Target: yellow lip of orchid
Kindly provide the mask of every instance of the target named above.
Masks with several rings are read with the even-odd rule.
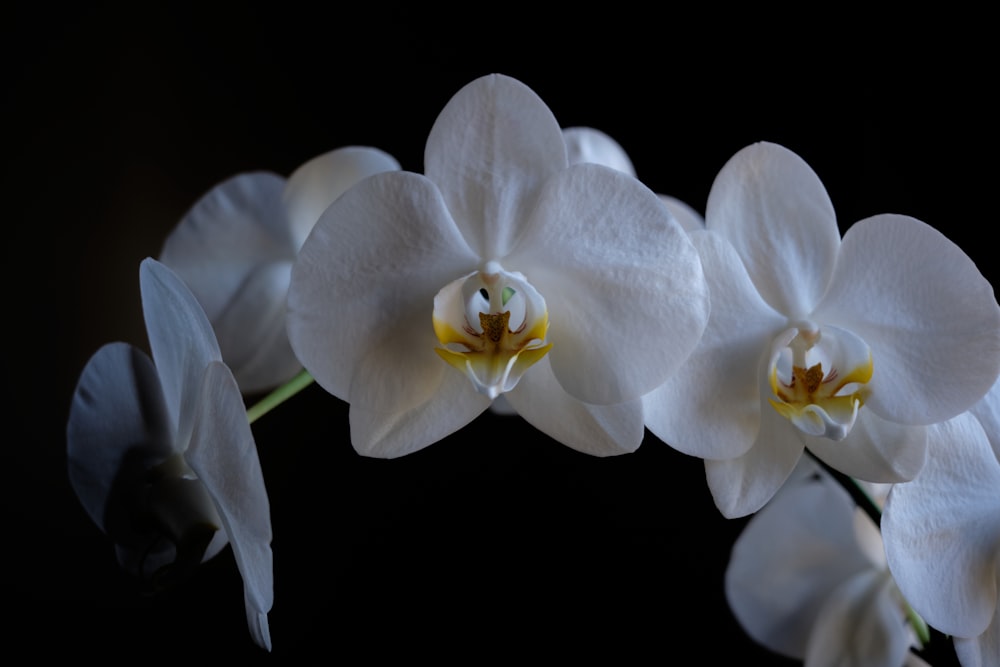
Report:
[[[445,361],[468,377],[477,391],[492,399],[513,388],[526,370],[544,356],[553,345],[545,341],[549,323],[545,301],[520,273],[504,271],[498,262],[488,262],[482,270],[466,275],[443,288],[435,298],[433,317],[434,329],[441,346],[434,349]]]
[[[855,422],[859,408],[863,405],[866,387],[872,376],[873,364],[871,350],[863,340],[848,331],[833,327],[818,327],[808,321],[787,330],[777,337],[772,344],[768,375],[770,387],[773,397],[768,399],[773,408],[806,434],[840,441],[847,437]]]

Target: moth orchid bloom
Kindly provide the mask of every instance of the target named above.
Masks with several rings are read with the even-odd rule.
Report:
[[[293,269],[289,294],[289,339],[300,361],[322,387],[349,403],[353,445],[363,455],[394,458],[427,446],[468,424],[500,396],[527,421],[557,441],[589,454],[606,455],[635,450],[643,438],[641,395],[663,381],[692,350],[707,320],[709,303],[696,249],[653,192],[630,176],[598,164],[569,165],[562,131],[548,107],[523,83],[502,75],[489,75],[467,84],[446,104],[427,138],[424,175],[401,171],[376,174],[348,190],[326,210],[302,248]]]
[[[621,144],[603,131],[588,127],[570,127],[563,130],[567,148],[569,163],[574,164],[590,162],[607,166],[616,169],[633,177],[637,176],[633,163]],[[657,194],[684,229],[689,231],[704,228],[704,219],[692,206],[670,195]]]
[[[158,260],[172,268],[190,287],[213,323],[223,356],[244,392],[255,393],[269,390],[288,381],[302,369],[286,338],[286,301],[292,265],[300,247],[324,209],[347,188],[370,174],[401,168],[394,158],[376,148],[349,146],[324,153],[299,166],[287,179],[275,173],[262,171],[238,174],[215,186],[190,209],[166,239]]]
[[[996,384],[982,401],[965,414],[928,428],[930,443],[926,465],[914,480],[892,487],[881,522],[889,567],[908,601],[929,625],[952,637],[956,653],[963,667],[985,667],[996,665],[1000,652],[1000,434],[1000,383]]]
[[[271,644],[267,614],[273,603],[271,532],[269,504],[258,456],[239,387],[222,359],[211,325],[191,292],[175,274],[154,259],[145,259],[140,266],[141,294],[152,359],[135,346],[119,342],[102,346],[86,364],[73,395],[67,429],[68,470],[70,482],[91,519],[114,541],[118,560],[125,569],[158,587],[174,582],[230,544],[243,581],[248,624],[255,643],[270,651]]]
[[[725,575],[725,596],[736,619],[754,641],[779,654],[803,661],[806,667],[898,667],[927,664],[909,649],[920,644],[908,621],[907,608],[888,569],[878,527],[868,515],[856,506],[847,492],[805,457],[786,483],[763,508],[750,519],[735,543]],[[877,502],[889,485],[877,489],[867,484],[869,493]]]
[[[729,518],[750,514],[764,505],[792,471],[806,447],[830,466],[854,478],[881,483],[904,482],[917,474],[927,453],[925,426],[957,415],[982,398],[1000,372],[1000,311],[991,286],[961,249],[927,224],[903,215],[881,214],[854,223],[841,238],[830,199],[816,174],[798,155],[776,144],[758,143],[741,150],[723,167],[712,186],[706,207],[706,230],[689,233],[701,255],[712,298],[712,313],[701,343],[681,369],[645,399],[647,425],[653,434],[682,452],[706,459],[707,481],[718,509]]]

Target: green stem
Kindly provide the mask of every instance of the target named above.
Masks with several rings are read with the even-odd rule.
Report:
[[[248,419],[251,424],[274,408],[290,398],[312,383],[315,379],[305,370],[303,370],[285,384],[277,388],[247,410]]]

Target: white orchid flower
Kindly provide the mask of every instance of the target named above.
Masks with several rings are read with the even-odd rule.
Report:
[[[889,567],[907,600],[928,624],[953,638],[956,654],[963,667],[991,667],[1000,663],[1000,483],[1000,382],[967,413],[928,428],[930,444],[926,465],[914,480],[892,487],[881,522]]]
[[[236,175],[211,189],[188,212],[165,240],[159,259],[181,276],[201,303],[215,330],[223,356],[243,391],[251,394],[269,390],[290,380],[302,368],[289,346],[286,331],[286,300],[292,265],[303,242],[324,209],[350,186],[372,174],[401,168],[396,160],[379,149],[351,145],[324,153],[299,166],[287,179],[272,172],[252,172]]]
[[[725,594],[734,616],[751,638],[772,651],[804,662],[805,667],[901,667],[927,664],[909,649],[920,645],[908,621],[908,611],[888,569],[878,527],[842,488],[805,457],[785,485],[750,521],[736,540],[725,575]],[[877,503],[880,496],[869,486],[868,491]]]
[[[711,189],[706,210],[706,230],[689,234],[700,252],[712,295],[712,314],[701,343],[682,368],[645,399],[647,426],[657,437],[685,453],[706,459],[707,481],[718,509],[727,517],[745,516],[763,507],[787,477],[807,447],[827,464],[854,478],[883,483],[906,481],[918,473],[926,454],[925,426],[960,414],[984,395],[1000,373],[1000,312],[990,284],[961,249],[927,224],[903,215],[877,215],[853,224],[841,239],[831,202],[818,177],[798,155],[776,144],[758,143],[741,150],[722,168]]]
[[[127,343],[112,343],[99,348],[84,368],[72,399],[67,431],[69,481],[92,520],[114,541],[118,559],[125,569],[159,586],[176,580],[230,544],[243,580],[248,623],[255,642],[270,651],[271,643],[267,616],[273,597],[270,508],[258,456],[239,387],[222,359],[211,325],[191,292],[173,272],[153,259],[146,259],[140,266],[141,297],[152,356]]]
[[[323,388],[349,403],[352,442],[359,453],[395,458],[422,448],[467,425],[501,394],[525,420],[556,440],[589,454],[606,455],[635,450],[643,438],[641,395],[661,383],[691,352],[707,320],[709,305],[696,249],[652,192],[632,177],[595,163],[569,166],[562,131],[548,107],[523,83],[503,75],[489,75],[466,85],[450,100],[436,120],[425,146],[425,175],[398,171],[374,175],[351,188],[327,209],[302,248],[293,270],[289,295],[289,338],[299,360]]]

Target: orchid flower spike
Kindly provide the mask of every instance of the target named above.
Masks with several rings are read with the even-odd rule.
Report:
[[[551,111],[529,87],[505,75],[487,75],[466,85],[446,104],[425,143],[425,175],[399,171],[376,174],[349,189],[325,211],[301,250],[292,271],[289,293],[289,336],[293,350],[314,379],[331,394],[348,402],[353,446],[365,456],[396,457],[424,448],[466,425],[501,396],[529,423],[559,442],[586,453],[604,455],[634,451],[644,436],[641,396],[663,382],[692,351],[708,319],[709,301],[697,250],[653,192],[627,174],[598,164],[569,164],[564,136]]]
[[[249,628],[255,642],[270,651],[271,644],[267,614],[273,603],[273,589],[270,510],[261,467],[239,387],[222,359],[211,325],[192,293],[174,272],[149,257],[140,266],[141,295],[152,358],[136,347],[122,342],[103,345],[86,364],[73,396],[67,427],[68,474],[72,487],[92,520],[113,540],[120,565],[157,587],[175,582],[230,544],[244,584],[244,594]]]
[[[819,178],[800,157],[782,146],[759,142],[738,152],[721,170],[711,188],[706,211],[706,230],[689,234],[699,250],[711,291],[712,313],[701,343],[681,369],[645,398],[646,423],[652,433],[680,451],[705,459],[708,484],[718,509],[728,518],[754,513],[771,498],[797,464],[806,446],[828,465],[856,479],[890,484],[913,479],[924,463],[927,445],[925,427],[963,412],[985,395],[1000,373],[1000,310],[990,284],[961,249],[929,225],[905,215],[881,214],[856,222],[841,238],[831,202]]]
[[[1000,487],[1000,381],[979,403],[962,415],[928,428],[930,445],[926,464],[914,481],[895,485],[889,493],[881,524],[888,564],[904,596],[929,625],[952,637],[957,657],[964,667],[992,667],[1000,662]]]
[[[324,209],[351,185],[372,174],[401,168],[394,158],[378,149],[353,145],[333,150],[308,160],[286,178],[270,172],[252,172],[235,175],[212,188],[186,214],[166,239],[159,258],[187,283],[206,312],[214,328],[225,360],[245,393],[260,393],[285,383],[302,369],[288,342],[286,331],[286,302],[292,264],[301,246]]]

